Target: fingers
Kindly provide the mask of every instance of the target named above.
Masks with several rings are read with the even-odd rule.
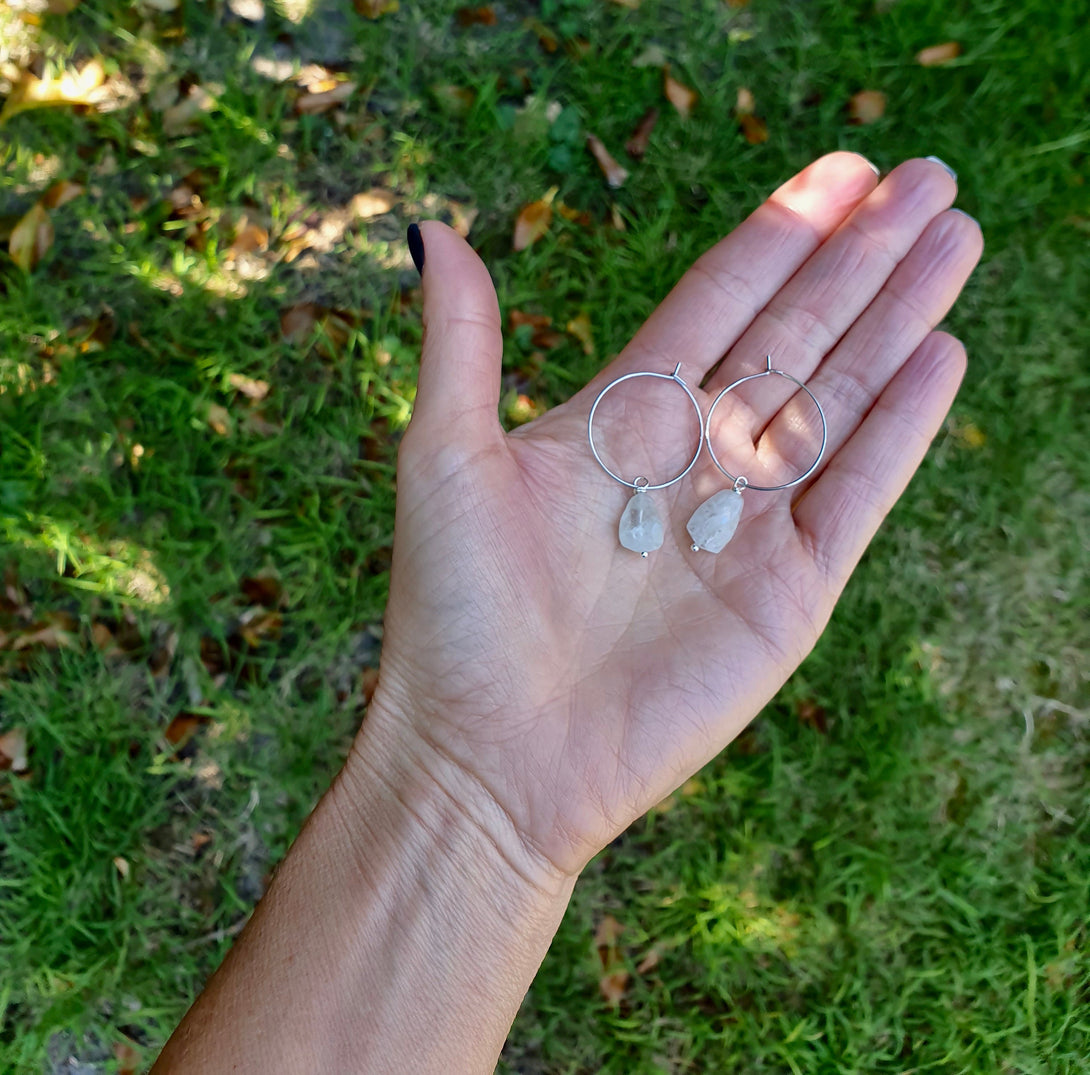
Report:
[[[984,245],[978,224],[963,213],[951,211],[940,214],[929,225],[864,312],[806,385],[821,403],[828,427],[827,458],[831,459],[857,428],[887,384],[949,310],[980,257]],[[757,453],[761,460],[782,469],[786,481],[804,471],[814,459],[819,427],[813,404],[805,394],[796,392],[763,433]],[[782,378],[764,378],[779,382],[786,395],[794,386]]]
[[[830,587],[838,591],[919,465],[950,407],[967,366],[964,349],[958,340],[940,331],[929,334],[883,391],[864,420],[793,509],[798,533]]]
[[[682,378],[690,384],[700,384],[706,373],[735,342],[757,314],[878,182],[873,168],[861,155],[838,151],[820,158],[782,186],[737,228],[698,259],[642,327],[619,359],[594,383],[596,392],[604,381],[640,369],[669,372],[680,361]]]
[[[501,435],[498,414],[502,352],[501,322],[497,298],[489,273],[477,255],[457,233],[442,223],[431,220],[420,225],[425,257],[422,275],[424,337],[418,386],[411,427],[414,432],[425,429],[473,438]]]
[[[759,371],[766,354],[772,354],[774,365],[805,381],[864,311],[933,220],[951,205],[958,189],[952,176],[937,162],[914,158],[897,167],[854,211],[761,312],[707,388],[715,392],[742,375]],[[765,378],[738,388],[729,407],[736,421],[747,416],[754,438],[793,393],[790,383],[781,378]],[[749,415],[739,414],[742,404],[749,408]],[[915,344],[901,355],[906,358]]]

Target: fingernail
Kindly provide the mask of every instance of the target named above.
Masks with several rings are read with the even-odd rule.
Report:
[[[873,171],[875,175],[880,177],[881,173],[879,167],[870,160],[861,154],[858,154]]]
[[[425,260],[425,252],[420,227],[415,223],[411,223],[407,230],[407,241],[410,254],[418,271],[422,276]]]
[[[929,156],[924,159],[935,163],[942,167],[951,177],[957,183],[957,174],[951,167],[938,157],[934,156]]]
[[[978,229],[980,226],[979,221],[974,217],[958,207],[953,207],[947,211],[956,213],[968,219],[978,226]]]

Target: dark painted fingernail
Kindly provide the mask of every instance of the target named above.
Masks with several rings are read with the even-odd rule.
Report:
[[[951,167],[938,157],[934,156],[929,156],[924,159],[940,165],[951,177],[956,182],[957,180],[957,174]]]
[[[420,227],[415,223],[411,223],[407,230],[407,241],[410,254],[418,271],[422,276],[425,260],[425,252]]]

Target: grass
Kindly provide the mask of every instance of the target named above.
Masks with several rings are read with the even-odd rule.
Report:
[[[960,173],[960,205],[982,222],[988,250],[949,323],[970,351],[969,379],[925,466],[866,557],[819,647],[764,715],[726,754],[594,860],[514,1028],[499,1069],[509,1075],[706,1072],[1084,1072],[1090,1051],[1089,846],[1084,790],[1090,759],[1085,527],[1090,523],[1085,307],[1090,30],[1077,3],[688,3],[559,1],[495,4],[496,25],[458,26],[455,1],[408,5],[375,21],[326,3],[293,20],[286,0],[250,24],[219,3],[166,12],[87,0],[67,15],[3,26],[4,58],[17,67],[39,52],[47,71],[103,57],[112,104],[28,111],[0,127],[0,225],[12,226],[55,180],[74,180],[85,192],[50,213],[56,241],[31,275],[0,255],[0,731],[26,730],[29,773],[0,775],[0,1066],[15,1072],[60,1071],[70,1055],[94,1072],[130,1071],[151,1058],[219,959],[339,761],[365,708],[368,668],[377,663],[392,525],[395,444],[411,410],[420,327],[415,277],[401,238],[409,219],[477,212],[470,237],[493,271],[503,308],[549,315],[563,340],[542,354],[522,328],[506,342],[504,413],[510,423],[563,398],[621,346],[689,262],[794,170],[831,147],[858,149],[886,169],[910,154],[938,154]],[[297,115],[295,84],[266,77],[276,62],[329,64],[361,87],[335,112]],[[593,130],[616,155],[649,105],[663,109],[644,162],[612,193],[581,143]],[[523,253],[510,251],[514,215],[551,188],[576,213]],[[609,913],[624,927],[608,958],[630,975],[619,1003],[606,1001],[594,931]],[[701,95],[687,122],[662,101],[660,72],[650,56]],[[769,140],[748,144],[732,116],[739,86],[752,90]],[[847,100],[862,88],[887,94],[886,115],[869,126],[847,122]],[[178,129],[166,112],[195,84],[218,103]],[[392,192],[392,212],[349,221],[342,210],[370,187]],[[918,49],[952,39],[964,49],[947,67],[915,64]],[[594,330],[592,355],[564,327],[585,311]],[[248,252],[237,245],[252,224],[269,234]]]

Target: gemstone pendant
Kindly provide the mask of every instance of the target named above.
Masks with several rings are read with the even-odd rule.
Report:
[[[619,541],[622,547],[641,554],[645,559],[649,552],[659,549],[664,542],[664,525],[651,497],[641,490],[636,492],[629,500],[620,519],[618,531]]]
[[[743,503],[740,489],[724,489],[715,494],[698,507],[687,523],[687,530],[693,540],[692,551],[704,550],[713,553],[719,553],[734,535],[741,515]]]

